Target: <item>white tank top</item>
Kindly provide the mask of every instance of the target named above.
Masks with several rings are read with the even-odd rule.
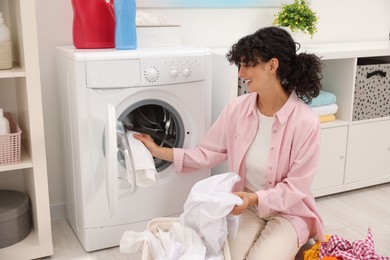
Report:
[[[271,141],[272,126],[274,122],[274,117],[268,117],[264,115],[258,110],[257,111],[259,121],[257,133],[253,141],[246,154],[246,178],[245,187],[252,191],[257,191],[263,189],[265,186],[266,173],[268,157],[268,153]]]

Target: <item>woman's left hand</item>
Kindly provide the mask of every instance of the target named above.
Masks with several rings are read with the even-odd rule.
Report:
[[[236,205],[230,213],[230,214],[235,215],[239,215],[243,213],[250,205],[256,205],[257,207],[258,200],[257,193],[239,192],[232,193],[240,197],[243,201],[244,202],[240,205]]]

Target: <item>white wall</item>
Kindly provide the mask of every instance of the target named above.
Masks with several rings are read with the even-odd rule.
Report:
[[[53,211],[52,217],[64,216],[64,204],[65,200],[64,183],[64,174],[62,166],[63,157],[60,138],[61,125],[59,119],[59,100],[56,79],[55,46],[72,44],[72,20],[73,16],[71,4],[71,0],[35,0],[36,4],[41,76],[44,114],[50,200]],[[169,24],[181,24],[181,35],[183,44],[200,45],[208,47],[227,47],[243,36],[254,31],[260,27],[272,25],[273,16],[278,10],[274,8],[239,8],[235,9],[148,9],[143,11],[162,15]],[[388,40],[390,28],[390,1],[386,0],[317,0],[310,3],[320,17],[318,27],[319,31],[312,42],[368,41],[377,40]]]

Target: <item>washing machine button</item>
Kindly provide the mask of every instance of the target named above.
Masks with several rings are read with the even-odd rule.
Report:
[[[169,75],[173,78],[176,78],[178,75],[178,71],[176,69],[172,69],[169,73],[171,74]]]
[[[185,70],[184,68],[182,72],[185,77],[189,77],[191,72],[191,70],[187,68],[185,68]]]

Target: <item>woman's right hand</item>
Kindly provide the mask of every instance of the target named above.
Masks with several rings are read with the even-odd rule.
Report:
[[[153,139],[150,135],[143,133],[136,133],[135,135],[134,133],[134,138],[142,142],[145,146],[151,153],[153,157],[160,158],[160,159],[172,162],[173,160],[173,148],[161,147],[155,143]]]

